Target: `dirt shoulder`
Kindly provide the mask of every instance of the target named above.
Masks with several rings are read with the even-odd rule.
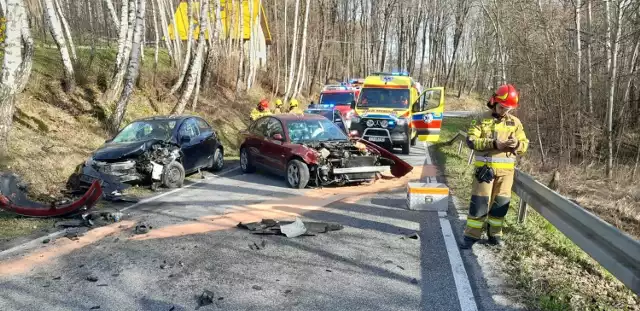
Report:
[[[517,225],[517,210],[518,198],[514,195],[511,204],[511,209],[507,216],[505,232],[506,248],[502,251],[493,251],[495,257],[503,263],[504,273],[509,276],[510,285],[519,291],[519,300],[533,310],[640,310],[639,298],[622,284],[542,217],[531,209],[525,225]],[[444,163],[447,180],[452,193],[460,203],[459,214],[466,214],[470,196],[470,188],[472,180],[472,167],[466,164],[468,154],[465,147],[461,155],[456,154],[458,145],[438,146],[438,161]],[[465,129],[469,123],[468,119],[449,118],[444,121],[441,141],[446,141],[454,136],[457,131]]]

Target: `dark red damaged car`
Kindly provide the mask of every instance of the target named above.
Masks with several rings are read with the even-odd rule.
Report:
[[[252,123],[248,130],[243,132],[244,138],[240,151],[241,169],[246,173],[253,173],[257,168],[284,176],[288,185],[293,188],[305,188],[308,184],[319,186],[334,184],[342,185],[349,183],[371,181],[377,173],[389,170],[396,177],[402,177],[411,171],[413,167],[388,151],[366,141],[358,139],[351,139],[331,121],[320,115],[310,114],[299,115],[293,114],[279,114],[260,118]]]

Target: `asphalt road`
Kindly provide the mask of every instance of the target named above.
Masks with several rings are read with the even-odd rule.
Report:
[[[462,257],[466,271],[455,264],[460,260],[451,250],[452,237],[445,232],[451,220],[454,234],[458,234],[461,229],[453,204],[448,216],[430,212],[418,212],[405,210],[405,189],[390,190],[402,184],[392,181],[379,181],[372,185],[353,187],[296,190],[287,188],[283,178],[261,173],[245,175],[233,168],[222,177],[211,178],[128,209],[127,220],[91,231],[76,241],[63,238],[0,257],[0,310],[86,310],[99,306],[99,310],[195,310],[198,306],[198,297],[205,290],[213,292],[213,303],[199,310],[510,310],[502,306],[486,282],[475,255],[463,252]],[[298,215],[307,220],[336,222],[345,226],[343,230],[312,236],[293,238],[253,235],[234,226],[240,221],[251,221],[263,218],[292,219]],[[409,156],[402,156],[413,165],[422,166],[427,159],[424,148],[416,147]],[[147,235],[134,235],[132,226],[141,221],[153,227]],[[403,237],[418,232],[418,240]],[[249,247],[254,243],[262,247],[259,251]],[[473,290],[465,293],[465,283]]]

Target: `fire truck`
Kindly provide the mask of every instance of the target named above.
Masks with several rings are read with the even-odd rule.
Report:
[[[348,83],[341,83],[339,84],[325,85],[320,94],[320,97],[318,103],[309,107],[315,109],[334,109],[340,111],[340,112],[345,120],[345,124],[348,130],[353,114],[352,104],[356,101],[360,93],[360,89],[351,85]]]

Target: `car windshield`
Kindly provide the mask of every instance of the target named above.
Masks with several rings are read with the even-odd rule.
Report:
[[[312,141],[325,141],[346,140],[348,139],[342,130],[335,125],[334,123],[327,119],[315,119],[311,120],[303,120],[287,121],[287,127],[290,139],[292,143],[300,143]]]
[[[357,106],[363,108],[382,108],[405,109],[409,109],[409,89],[396,89],[374,88],[364,88],[361,92]]]
[[[124,143],[144,141],[153,139],[162,140],[170,140],[172,132],[176,125],[176,120],[146,120],[144,121],[136,121],[126,126],[112,141],[116,143]]]
[[[354,99],[354,94],[349,92],[350,93],[322,93],[320,97],[319,104],[326,105],[345,106],[349,106]]]

